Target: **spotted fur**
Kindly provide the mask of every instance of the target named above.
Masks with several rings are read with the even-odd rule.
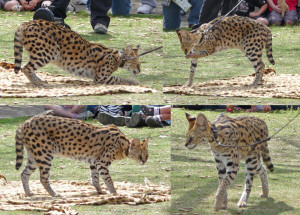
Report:
[[[128,157],[136,161],[141,164],[145,164],[148,158],[148,138],[142,142],[137,139],[130,140],[114,125],[110,125],[103,127],[98,127],[94,125],[77,120],[52,116],[37,116],[26,121],[16,130],[16,167],[17,171],[21,167],[23,159],[23,149],[25,145],[27,152],[28,162],[21,175],[24,190],[27,196],[31,196],[34,194],[30,191],[29,184],[29,177],[38,167],[40,171],[40,181],[49,194],[54,197],[58,196],[51,187],[49,181],[51,163],[55,156],[59,156],[71,158],[81,161],[87,162],[90,166],[92,184],[100,195],[102,192],[99,183],[99,174],[101,175],[110,193],[116,193],[113,182],[109,174],[108,166],[115,160],[120,160]]]
[[[226,49],[239,49],[247,56],[255,70],[255,78],[253,84],[254,85],[262,84],[262,79],[265,65],[262,60],[263,47],[266,47],[267,56],[269,61],[273,64],[275,64],[272,54],[272,37],[271,30],[266,26],[246,17],[232,16],[224,18],[218,25],[209,30],[207,30],[211,27],[222,17],[217,18],[207,24],[203,24],[199,28],[189,32],[185,30],[181,30],[177,31],[178,36],[181,44],[181,48],[185,54],[187,58],[192,58],[188,86],[191,86],[193,82],[194,76],[197,66],[197,62],[198,58],[205,57]]]
[[[21,70],[33,84],[38,86],[46,84],[33,72],[49,63],[53,63],[62,69],[72,74],[93,79],[95,83],[111,85],[115,84],[134,85],[138,85],[139,81],[112,76],[112,74],[120,67],[127,69],[136,75],[140,72],[140,62],[138,58],[127,60],[123,59],[137,56],[139,47],[133,48],[129,45],[122,51],[111,49],[99,44],[91,43],[84,39],[78,34],[70,29],[54,23],[42,20],[36,20],[27,22],[18,27],[15,33],[14,45],[15,65],[14,71],[18,73],[21,69],[23,46],[29,54],[29,61]]]
[[[213,130],[213,124],[216,128],[217,132],[217,137],[222,144],[230,146],[245,146],[263,140],[268,137],[268,128],[263,120],[250,116],[244,116],[233,118],[231,118],[223,114],[217,117],[215,121],[211,122],[202,114],[200,114],[195,118],[186,113],[186,117],[189,123],[189,128],[186,137],[186,142],[185,146],[189,149],[193,149],[198,145],[209,143],[215,160],[218,172],[219,185],[216,196],[215,205],[215,210],[226,209],[227,207],[227,191],[238,173],[240,160],[246,160],[246,175],[244,191],[237,205],[240,207],[245,207],[247,203],[252,187],[253,179],[256,174],[260,177],[262,185],[262,192],[261,197],[268,197],[269,190],[268,185],[267,173],[261,162],[260,157],[262,157],[263,161],[269,170],[273,172],[274,168],[269,153],[267,142],[252,146],[239,148],[231,148],[217,145]]]

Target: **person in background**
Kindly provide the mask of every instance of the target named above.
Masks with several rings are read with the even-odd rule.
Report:
[[[104,34],[108,33],[108,29],[110,22],[110,18],[107,14],[111,7],[114,16],[120,15],[125,16],[129,16],[131,9],[131,0],[112,0],[98,1],[94,0],[96,1],[91,1],[90,5],[91,19],[91,24],[93,28],[95,33]],[[146,14],[153,13],[156,6],[156,0],[141,0],[142,4],[140,8],[138,8],[137,12],[140,13]]]
[[[163,29],[167,31],[172,30],[176,30],[180,28],[181,24],[181,8],[176,4],[172,1],[168,0],[165,0],[163,4]],[[188,17],[188,20],[189,28],[191,28],[195,25],[198,24],[200,13],[201,7],[202,9],[203,0],[189,0],[190,4],[192,5],[190,9],[190,13]]]
[[[298,2],[300,5],[300,0],[286,0],[286,4],[288,5],[289,9],[286,13],[285,11],[284,17],[281,16],[282,9],[281,8],[278,4],[278,0],[268,0],[268,1],[270,13],[268,17],[269,24],[272,25],[280,26],[282,24],[293,25],[298,21],[298,17],[296,9],[296,8]]]
[[[269,23],[267,19],[269,12],[269,6],[267,2],[267,0],[244,0],[237,8],[235,14],[241,16],[249,17],[256,20],[256,21],[265,25],[268,25]],[[257,11],[255,11],[255,7],[257,7],[260,9]]]
[[[97,105],[44,105],[44,108],[47,110],[53,110],[54,115],[57,116],[65,117],[75,119],[85,120],[94,115],[97,107],[99,106]]]
[[[238,4],[238,0],[204,0],[202,8],[200,12],[199,24],[193,26],[193,29],[195,29],[201,26],[202,24],[207,23],[218,17],[218,14],[221,9],[221,16],[223,16],[229,12]],[[228,15],[234,15],[235,11],[233,11]]]

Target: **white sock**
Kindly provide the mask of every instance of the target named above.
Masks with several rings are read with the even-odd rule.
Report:
[[[160,107],[154,107],[154,113],[153,111],[154,115],[160,115]]]

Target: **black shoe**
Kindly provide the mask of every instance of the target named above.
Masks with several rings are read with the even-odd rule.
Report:
[[[145,121],[145,124],[150,127],[163,127],[163,125],[161,121],[159,121],[159,119],[155,116],[148,116]]]
[[[52,11],[47,7],[43,8],[40,8],[34,12],[33,20],[41,19],[42,20],[53,22],[55,21],[54,15]]]
[[[97,118],[101,124],[105,125],[112,124],[116,125],[117,126],[123,126],[127,125],[125,123],[125,119],[128,117],[118,116],[114,116],[104,112],[103,112],[99,114]]]
[[[139,127],[144,125],[144,119],[142,118],[142,114],[140,113],[133,113],[131,117],[126,119],[126,126],[132,128]]]
[[[53,6],[50,6],[46,7],[40,8],[34,12],[33,20],[35,20],[39,19],[47,21],[54,22],[59,25],[61,25],[67,28],[71,29],[69,25],[66,24],[62,18],[54,17],[54,15],[52,11],[54,10],[54,8]]]

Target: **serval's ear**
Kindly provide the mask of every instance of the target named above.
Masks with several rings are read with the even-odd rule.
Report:
[[[201,113],[199,114],[198,115],[196,119],[196,124],[195,124],[200,131],[205,131],[207,129],[208,125],[208,121],[206,117],[202,114]]]
[[[139,52],[140,45],[136,45],[138,46],[132,48],[132,49],[136,56],[137,54],[138,56],[138,50]]]
[[[181,44],[182,43],[184,39],[184,41],[189,41],[190,39],[190,32],[186,30],[182,29],[180,30],[176,30],[176,32],[179,38]]]
[[[148,143],[150,139],[150,137],[147,137],[141,144],[142,148],[144,149],[148,149]]]
[[[125,56],[131,56],[131,54],[133,51],[132,45],[128,45],[128,47],[127,45],[125,49],[123,49],[123,51],[125,54]]]
[[[186,114],[186,118],[189,123],[189,130],[194,126],[196,119],[196,118],[187,113]]]

